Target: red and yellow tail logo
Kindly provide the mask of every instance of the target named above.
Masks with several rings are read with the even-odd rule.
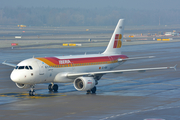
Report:
[[[121,48],[122,44],[121,39],[122,39],[122,35],[120,34],[116,34],[115,37],[114,44],[113,48]]]

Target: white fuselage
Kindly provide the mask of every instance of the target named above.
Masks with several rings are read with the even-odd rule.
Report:
[[[123,55],[113,55],[109,56],[102,54],[93,54],[91,55],[83,55],[65,56],[53,57],[37,58],[33,58],[25,60],[19,63],[16,68],[12,71],[11,76],[12,81],[22,84],[31,84],[31,85],[35,84],[51,82],[72,82],[75,80],[67,77],[68,72],[69,73],[74,73],[91,72],[104,71],[111,70],[118,66],[118,65],[122,64],[122,62],[118,62],[117,59],[122,58],[127,58],[127,56]]]

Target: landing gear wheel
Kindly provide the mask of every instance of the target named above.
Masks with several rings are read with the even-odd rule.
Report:
[[[92,94],[95,94],[96,92],[96,86],[94,86],[91,90]]]
[[[48,88],[51,93],[53,91],[56,92],[58,91],[58,85],[56,84],[49,84]]]
[[[96,94],[96,86],[94,86],[91,90],[87,90],[87,93],[85,94],[92,94],[90,93],[95,94]]]
[[[35,91],[33,90],[32,92],[30,89],[29,94],[29,96],[35,96]]]
[[[53,91],[52,87],[52,83],[51,85],[50,83],[48,87],[49,91]]]
[[[88,89],[86,94],[90,94],[92,92],[89,90]]]
[[[31,89],[29,92],[29,96],[35,96],[34,85],[33,86],[32,84]]]
[[[58,90],[58,85],[56,84],[54,84],[53,88],[54,92],[57,92]]]

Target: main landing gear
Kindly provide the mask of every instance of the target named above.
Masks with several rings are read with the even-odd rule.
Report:
[[[96,90],[97,90],[96,86],[94,86],[91,90],[87,90],[87,93],[85,94],[96,94]],[[99,85],[98,84],[98,81],[96,79],[95,83],[96,81],[95,85]]]
[[[31,90],[29,92],[29,96],[35,96],[34,84],[31,88]]]
[[[94,86],[91,90],[87,90],[87,94],[96,94],[96,86]]]
[[[52,91],[57,92],[58,90],[58,85],[56,84],[52,83],[50,84],[49,84],[48,88],[50,92]],[[35,85],[31,86],[31,88],[29,92],[29,96],[35,96],[35,93],[34,86]]]
[[[49,84],[48,88],[51,93],[53,91],[56,92],[58,91],[58,85],[53,83]]]

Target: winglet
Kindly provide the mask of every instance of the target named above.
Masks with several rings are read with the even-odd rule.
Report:
[[[173,67],[174,69],[176,71],[177,64]]]
[[[7,60],[5,60],[2,64],[6,63]]]
[[[171,68],[172,68],[176,71],[177,64],[173,67],[168,67]]]

